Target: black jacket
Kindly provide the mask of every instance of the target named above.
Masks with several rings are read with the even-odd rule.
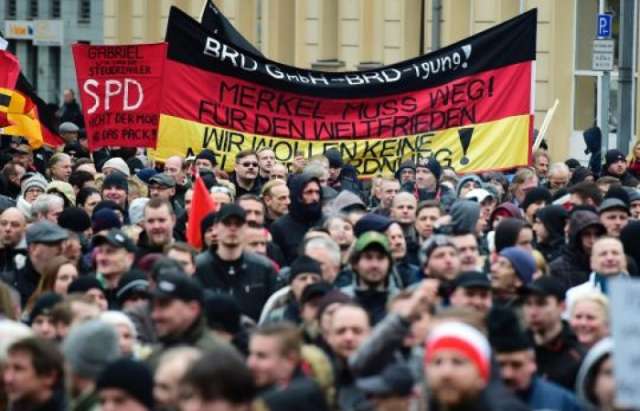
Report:
[[[27,302],[36,289],[42,275],[36,271],[29,257],[27,259],[25,266],[17,272],[14,284],[12,284],[20,294],[22,307],[24,307]]]
[[[538,373],[543,377],[572,391],[575,387],[576,377],[583,358],[586,353],[567,323],[563,323],[563,327],[561,333],[552,340],[545,344],[535,346],[535,351]]]
[[[565,244],[564,229],[568,217],[568,213],[562,206],[556,205],[551,205],[538,210],[535,217],[540,220],[544,226],[549,236],[544,242],[538,242],[536,247],[543,255],[546,261],[550,262],[559,257]]]
[[[195,276],[205,288],[217,293],[224,293],[234,296],[240,306],[242,313],[258,321],[263,307],[272,293],[276,291],[276,274],[273,264],[266,258],[254,253],[244,252],[237,263],[231,263],[221,260],[217,254],[207,251],[198,256],[196,263],[196,269]],[[229,271],[231,266],[234,271]]]
[[[321,191],[319,203],[311,205],[302,204],[302,191],[309,182],[314,181],[319,184],[318,179],[308,174],[302,173],[292,177],[289,183],[291,202],[289,206],[289,213],[277,219],[271,226],[271,233],[274,241],[280,248],[284,255],[286,263],[289,264],[298,256],[298,249],[306,233],[310,228],[321,224],[323,219],[321,205],[323,196]]]
[[[633,187],[637,187],[637,186],[640,182],[633,175],[629,170],[627,170],[620,176],[609,173],[605,170],[601,176],[601,177],[608,176],[610,176],[619,179],[621,184],[624,186]]]

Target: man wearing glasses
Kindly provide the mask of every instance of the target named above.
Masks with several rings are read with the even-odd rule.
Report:
[[[239,197],[245,194],[249,194],[260,195],[260,183],[258,178],[259,166],[258,158],[256,152],[252,150],[245,150],[240,152],[236,156],[234,172],[232,176],[232,181],[236,188],[236,196]]]

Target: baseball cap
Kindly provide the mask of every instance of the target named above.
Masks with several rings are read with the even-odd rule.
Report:
[[[149,186],[154,185],[159,185],[167,188],[171,188],[175,187],[175,180],[166,174],[164,173],[159,173],[157,174],[156,174],[150,178],[148,184]]]
[[[196,281],[184,274],[171,273],[167,273],[160,276],[155,290],[153,291],[153,295],[156,300],[161,299],[178,299],[186,302],[195,301],[202,303],[204,298],[202,289]]]
[[[356,384],[357,388],[366,393],[375,396],[407,396],[413,392],[414,380],[410,369],[407,365],[400,363],[393,363],[383,369],[381,373],[373,376],[357,379]]]
[[[565,299],[566,289],[562,282],[557,278],[549,276],[544,276],[535,280],[529,284],[522,287],[519,293],[524,296],[532,295],[545,296],[553,296],[562,301]]]
[[[490,289],[491,285],[489,280],[486,275],[478,271],[467,271],[459,274],[456,278],[453,283],[453,289],[460,287],[465,288],[477,288]]]
[[[603,201],[598,209],[598,213],[600,214],[606,211],[615,210],[620,210],[624,211],[628,214],[630,214],[629,207],[621,200],[617,198],[608,198]]]
[[[224,204],[218,211],[215,216],[215,223],[222,222],[232,217],[235,217],[239,219],[244,222],[246,221],[246,213],[244,209],[236,204],[232,203],[228,204]]]
[[[42,243],[56,243],[68,239],[68,231],[60,227],[60,226],[49,221],[41,221],[29,226],[26,231],[26,238],[27,244]]]
[[[491,198],[495,199],[497,197],[492,193],[484,188],[477,188],[470,191],[465,195],[465,199],[476,201],[480,203],[484,202],[487,198]]]
[[[390,253],[390,248],[389,243],[387,238],[384,234],[374,231],[369,231],[359,236],[355,244],[355,252],[362,252],[371,246],[376,245],[383,249],[385,253]]]
[[[122,231],[118,229],[111,229],[105,234],[99,234],[95,236],[92,241],[94,247],[107,243],[115,247],[123,248],[130,252],[136,252],[136,247],[132,240]]]

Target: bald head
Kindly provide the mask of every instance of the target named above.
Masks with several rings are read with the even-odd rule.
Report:
[[[10,207],[0,214],[0,242],[6,247],[15,247],[23,239],[26,228],[26,219],[23,213],[18,209],[14,207]]]
[[[168,175],[174,179],[177,184],[183,184],[185,176],[184,171],[184,161],[183,157],[179,156],[173,156],[166,159],[164,166],[164,173]]]
[[[393,199],[392,202],[390,217],[398,222],[403,226],[406,226],[414,224],[416,218],[417,200],[413,194],[405,192],[398,193]]]

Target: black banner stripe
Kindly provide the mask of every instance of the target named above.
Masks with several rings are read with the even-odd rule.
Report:
[[[509,65],[535,59],[537,13],[536,9],[524,13],[501,24],[439,50],[416,58],[373,70],[354,72],[322,72],[293,67],[270,60],[240,48],[212,32],[176,7],[172,6],[167,27],[166,40],[169,44],[168,57],[173,60],[212,72],[217,72],[255,82],[286,91],[328,98],[360,98],[401,93],[441,85],[458,78]]]
[[[3,93],[0,93],[0,106],[7,107],[8,107],[11,101],[11,96]]]

